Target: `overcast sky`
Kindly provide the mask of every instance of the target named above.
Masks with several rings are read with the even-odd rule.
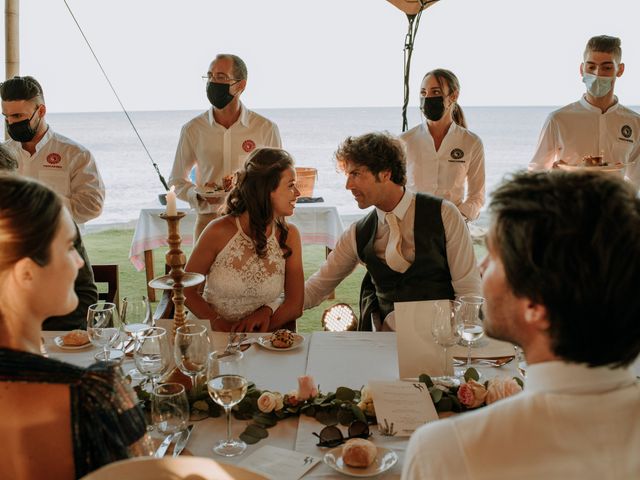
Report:
[[[139,0],[67,0],[128,110],[200,110],[208,105],[201,77],[217,52],[236,53],[245,59],[249,69],[249,82],[242,100],[252,108],[307,107],[395,106],[402,105],[403,44],[407,28],[406,15],[385,0]],[[415,106],[421,76],[431,68],[444,67],[455,71],[463,85],[459,102],[464,106],[523,105],[560,105],[575,101],[584,90],[578,70],[587,38],[604,33],[621,37],[626,71],[615,87],[622,104],[640,105],[640,1],[631,0],[443,0],[424,12],[415,44],[411,80],[411,103]],[[112,111],[120,109],[62,0],[22,0],[20,5],[21,73],[34,75],[43,84],[49,112]]]

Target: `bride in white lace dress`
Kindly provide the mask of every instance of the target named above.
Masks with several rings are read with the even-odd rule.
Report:
[[[262,148],[254,151],[245,162],[244,170],[238,173],[236,184],[228,196],[224,215],[208,225],[200,237],[184,270],[205,274],[206,282],[202,296],[196,287],[185,290],[186,304],[195,317],[210,320],[213,330],[226,331],[272,331],[299,317],[302,312],[304,289],[300,235],[296,227],[285,222],[284,217],[293,215],[296,199],[300,194],[295,185],[296,179],[292,158],[284,149]]]

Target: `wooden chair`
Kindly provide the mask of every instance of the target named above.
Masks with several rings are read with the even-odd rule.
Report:
[[[98,294],[99,300],[114,303],[119,310],[119,266],[116,264],[108,264],[100,265],[92,264],[92,267],[94,275],[94,280],[96,284],[107,284],[107,291]]]
[[[0,382],[0,409],[3,413],[3,419],[0,423],[0,436],[3,440],[3,445],[0,449],[1,478],[20,480],[51,478],[64,480],[76,478],[73,451],[71,425],[70,389],[68,384],[56,384],[9,382]]]

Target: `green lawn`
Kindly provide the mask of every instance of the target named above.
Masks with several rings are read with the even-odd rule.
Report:
[[[138,273],[128,259],[128,254],[133,234],[132,228],[125,230],[110,230],[87,234],[83,237],[91,262],[97,264],[118,264],[120,269],[120,298],[131,294],[146,294],[146,283],[144,271]],[[320,319],[325,309],[336,303],[349,303],[358,315],[358,299],[360,284],[365,269],[360,266],[351,275],[340,284],[336,291],[336,298],[332,300],[327,300],[317,307],[305,311],[303,316],[298,320],[298,330],[302,332],[309,332],[322,329]],[[325,248],[321,246],[303,246],[303,256],[305,279],[317,270],[325,257]],[[156,276],[164,272],[164,256],[167,248],[155,250],[154,259]],[[475,245],[475,251],[478,259],[483,258],[485,250],[483,245]],[[192,251],[190,247],[185,249],[187,255]],[[159,299],[161,292],[157,292]]]

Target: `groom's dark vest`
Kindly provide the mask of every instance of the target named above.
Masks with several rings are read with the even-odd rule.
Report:
[[[417,193],[415,203],[414,237],[415,243],[415,260],[403,274],[391,269],[376,256],[373,246],[377,231],[378,219],[375,209],[356,223],[356,239],[358,256],[365,265],[371,278],[371,290],[367,299],[366,284],[368,280],[363,281],[363,291],[361,291],[361,320],[359,329],[369,329],[371,311],[378,309],[382,321],[394,308],[393,302],[398,302],[443,299],[453,299],[454,295],[449,267],[446,255],[446,241],[441,212],[441,199],[427,194]]]

